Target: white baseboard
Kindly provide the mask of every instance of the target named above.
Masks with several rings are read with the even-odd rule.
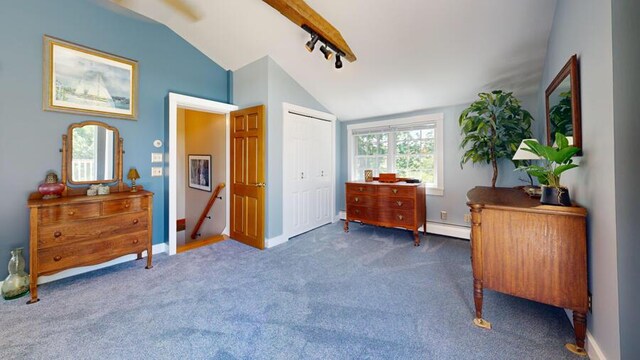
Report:
[[[594,360],[606,360],[606,358],[597,342],[591,333],[587,329],[586,336],[585,349],[588,353],[589,359]],[[573,321],[572,310],[564,309],[566,314],[568,317],[573,327]]]
[[[271,248],[284,243],[288,241],[288,238],[283,234],[281,234],[281,235],[267,239],[265,239],[265,248]]]
[[[38,284],[42,284],[77,275],[100,269],[133,260],[134,260],[138,257],[134,254],[129,254],[110,261],[95,265],[81,267],[70,269],[51,275],[38,277]],[[166,243],[162,243],[158,244],[154,244],[152,248],[153,254],[163,253],[168,252],[168,247]],[[145,252],[143,257],[146,257]]]
[[[431,222],[427,221],[427,232],[429,233],[464,239],[470,239],[470,228],[462,226],[446,224]],[[338,217],[339,219],[344,220],[346,219],[346,211],[340,211]],[[422,227],[420,227],[420,231],[422,231]]]

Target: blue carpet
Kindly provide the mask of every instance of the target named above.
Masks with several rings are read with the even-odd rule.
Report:
[[[473,314],[472,281],[468,241],[430,235],[422,238],[422,246],[414,248],[411,236],[405,231],[352,224],[350,234],[344,234],[340,221],[299,236],[275,248],[259,251],[233,241],[227,241],[174,256],[161,255],[154,258],[154,269],[145,270],[143,261],[134,261],[39,286],[40,303],[25,306],[26,298],[1,302],[0,307],[0,359],[408,359],[554,359],[575,358],[562,345],[573,340],[573,332],[564,310],[485,290],[485,318],[493,323],[493,330],[483,330],[472,325]]]

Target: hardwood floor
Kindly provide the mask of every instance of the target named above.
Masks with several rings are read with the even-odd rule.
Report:
[[[177,246],[177,253],[180,253],[195,249],[204,246],[206,246],[223,241],[228,239],[228,236],[222,235],[216,235],[208,238],[195,241],[189,242],[183,245]]]

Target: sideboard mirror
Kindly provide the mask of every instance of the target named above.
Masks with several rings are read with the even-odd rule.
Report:
[[[555,134],[559,132],[566,136],[573,145],[582,149],[581,132],[580,92],[578,64],[577,56],[573,55],[547,88],[545,92],[546,103],[547,141],[547,145],[553,145],[555,141]]]
[[[62,170],[63,182],[73,185],[104,184],[114,183],[120,187],[122,180],[122,140],[119,135],[118,129],[98,121],[86,121],[86,122],[71,124],[68,129],[67,134],[63,136],[63,159]]]

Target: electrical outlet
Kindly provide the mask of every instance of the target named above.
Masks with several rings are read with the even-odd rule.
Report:
[[[441,220],[447,220],[447,211],[442,211],[441,210],[440,215]]]
[[[470,223],[471,219],[471,215],[469,214],[465,214],[464,217],[464,222],[466,223]]]
[[[151,162],[154,163],[161,163],[163,160],[163,154],[161,153],[151,153]]]
[[[157,177],[162,176],[163,172],[163,168],[161,167],[152,167],[151,170],[151,176],[153,177]]]

